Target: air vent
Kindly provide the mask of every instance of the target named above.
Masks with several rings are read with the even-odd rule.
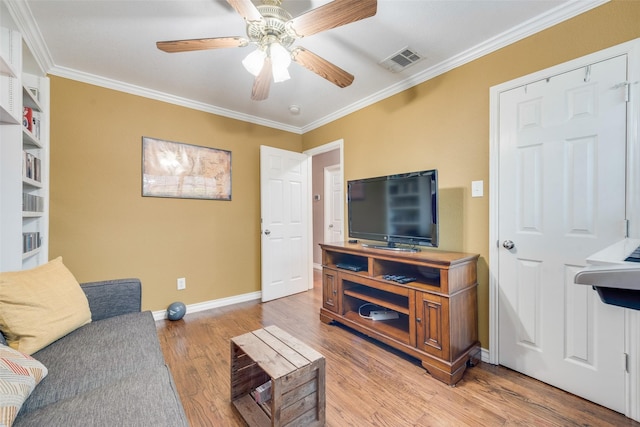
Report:
[[[403,70],[419,61],[423,58],[414,50],[408,47],[406,47],[382,61],[379,64],[385,68],[393,72],[398,72]]]

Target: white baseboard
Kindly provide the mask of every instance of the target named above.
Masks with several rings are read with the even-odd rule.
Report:
[[[481,358],[482,362],[486,363],[490,363],[489,360],[490,360],[489,356],[489,352],[487,349],[483,348],[481,348]]]
[[[202,302],[200,303],[190,304],[186,306],[186,314],[193,313],[210,309],[217,308],[239,303],[261,299],[261,291],[249,293],[235,296]],[[167,311],[165,310],[153,311],[153,316],[155,320],[167,319]]]

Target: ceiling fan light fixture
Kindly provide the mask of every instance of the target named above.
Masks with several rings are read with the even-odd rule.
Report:
[[[269,46],[269,54],[272,62],[273,76],[274,82],[281,82],[290,79],[288,68],[291,62],[291,55],[289,51],[279,43],[275,42]]]
[[[285,67],[278,67],[277,68],[275,64],[272,66],[273,70],[273,79],[275,83],[277,83],[285,81],[291,78],[287,68]]]
[[[249,54],[242,62],[243,65],[248,72],[255,76],[258,76],[263,66],[266,55],[265,51],[259,48]]]

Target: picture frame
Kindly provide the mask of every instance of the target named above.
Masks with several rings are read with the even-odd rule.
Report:
[[[35,87],[28,87],[29,92],[30,92],[36,101],[38,101],[40,100],[39,89]]]
[[[231,151],[165,140],[142,136],[142,197],[179,198],[231,201],[231,171]]]

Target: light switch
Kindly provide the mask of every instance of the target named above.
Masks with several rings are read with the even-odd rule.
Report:
[[[483,181],[481,180],[479,181],[472,181],[471,186],[472,197],[483,197]]]

